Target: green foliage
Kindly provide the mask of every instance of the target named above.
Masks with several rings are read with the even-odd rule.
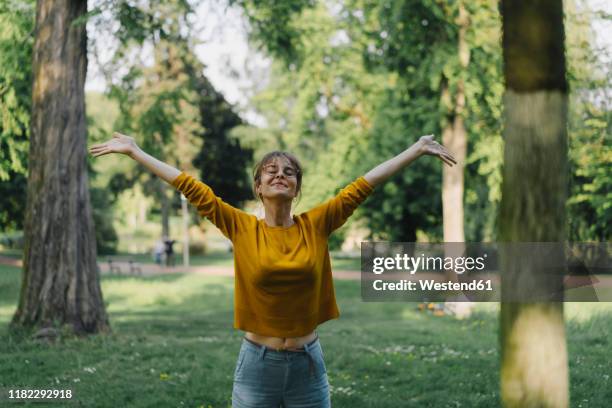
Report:
[[[612,234],[610,227],[612,223],[612,174],[610,170],[612,166],[612,147],[610,137],[612,133],[612,111],[600,109],[590,103],[586,103],[578,108],[583,112],[574,112],[575,119],[581,122],[581,126],[572,129],[570,142],[571,186],[571,195],[567,202],[569,214],[569,239],[576,241],[610,241]]]
[[[568,117],[570,180],[570,193],[567,203],[567,219],[568,239],[574,241],[609,241],[612,237],[612,174],[609,170],[612,166],[612,106],[609,102],[611,98],[612,80],[610,73],[610,66],[605,64],[612,56],[612,49],[596,49],[594,43],[593,21],[612,21],[612,16],[594,12],[580,1],[565,2],[566,52],[568,56],[567,75],[571,90]]]
[[[197,148],[197,134],[202,132],[195,102],[197,95],[188,87],[189,79],[185,72],[184,56],[190,50],[186,39],[192,34],[188,16],[194,12],[188,1],[177,0],[169,2],[152,0],[139,2],[121,2],[109,5],[104,2],[96,6],[101,9],[107,8],[114,19],[119,23],[112,32],[117,41],[111,61],[103,68],[110,86],[108,93],[109,97],[118,103],[119,111],[114,127],[125,133],[133,134],[142,148],[149,153],[176,166],[188,166],[193,154],[185,151],[185,144]],[[101,26],[98,37],[110,34],[105,29],[108,17],[101,13],[93,18]],[[132,173],[129,178],[133,183],[140,178],[142,169],[138,167],[126,171]],[[141,55],[152,52],[153,64],[145,63]],[[131,58],[135,54],[139,58]]]
[[[116,254],[118,239],[117,233],[113,225],[115,214],[115,207],[118,191],[105,187],[113,180],[108,173],[114,164],[104,160],[97,160],[88,155],[87,160],[88,174],[90,185],[90,200],[95,228],[97,251],[98,255]],[[91,92],[86,94],[88,138],[90,142],[97,143],[107,139],[112,129],[111,124],[117,114],[117,107],[102,94]]]
[[[10,172],[11,177],[10,181],[0,182],[0,197],[3,197],[0,201],[0,231],[10,231],[23,230],[25,219],[25,211],[27,179],[24,174]]]
[[[150,154],[184,171],[193,172],[196,168],[201,171],[203,180],[228,202],[238,206],[251,197],[249,177],[247,169],[252,159],[252,151],[241,146],[239,141],[230,136],[230,130],[241,123],[240,119],[220,93],[215,90],[203,73],[204,67],[193,52],[195,44],[191,24],[194,5],[185,1],[159,2],[155,0],[136,3],[123,3],[111,9],[121,26],[116,34],[119,41],[113,60],[105,72],[118,72],[107,77],[112,84],[108,95],[119,104],[120,114],[116,123],[116,129],[134,135],[141,147]],[[123,172],[114,174],[110,180],[110,188],[116,193],[137,183],[142,183],[147,194],[157,196],[161,193],[158,180],[141,167],[133,167]],[[151,49],[153,53],[153,65],[137,58],[126,63],[126,56],[144,53]],[[180,205],[175,194],[174,207]]]
[[[0,181],[6,181],[16,174],[27,174],[27,161],[31,96],[31,83],[32,79],[31,64],[32,55],[35,6],[35,0],[13,1],[3,2],[0,6],[0,63]]]
[[[3,198],[0,202],[0,230],[5,231],[22,230],[25,218],[25,209],[27,184],[26,179],[28,163],[30,109],[31,103],[31,83],[32,79],[31,64],[33,40],[35,0],[19,1],[12,1],[0,3],[0,38],[0,194]]]
[[[418,231],[425,231],[431,240],[441,239],[441,171],[439,163],[435,160],[421,159],[411,164],[410,168],[397,174],[377,188],[377,192],[363,204],[374,239],[411,242],[416,241]],[[425,117],[415,115],[411,109],[411,105],[401,90],[389,89],[380,103],[371,137],[362,159],[371,166],[392,157],[415,142],[421,134],[427,133],[427,124],[421,120]]]
[[[471,25],[467,35],[471,54],[471,62],[466,73],[459,63],[457,45],[457,4],[413,0],[399,1],[360,1],[313,3],[284,19],[287,25],[277,24],[278,36],[288,36],[296,32],[301,33],[299,41],[283,45],[300,44],[297,50],[278,50],[278,43],[268,43],[268,50],[281,60],[273,66],[270,85],[253,99],[253,103],[267,120],[269,127],[257,131],[258,136],[264,134],[268,144],[276,142],[297,152],[306,161],[305,187],[310,186],[302,209],[327,198],[339,187],[407,148],[423,134],[432,133],[439,135],[448,111],[448,101],[441,99],[441,88],[446,85],[453,94],[460,78],[464,81],[467,101],[465,121],[469,136],[468,161],[466,169],[466,210],[481,215],[466,218],[467,240],[494,239],[496,209],[500,198],[501,136],[501,50],[499,44],[499,19],[494,1],[479,2],[470,7]],[[423,158],[381,186],[356,213],[366,216],[377,238],[415,241],[418,231],[425,231],[431,240],[441,237],[440,164]],[[266,42],[267,37],[255,29],[251,34],[256,40]],[[298,53],[299,64],[289,58]]]
[[[183,58],[185,51],[181,45],[162,41],[155,50],[155,63],[152,67],[142,66],[133,67],[122,79],[119,85],[114,84],[109,94],[119,103],[121,113],[117,123],[123,131],[133,133],[141,147],[154,156],[158,156],[177,165],[188,166],[193,153],[185,155],[187,146],[192,150],[198,147],[197,135],[203,131],[199,123],[199,114],[196,103],[197,94],[190,87],[189,79],[186,73]]]
[[[205,129],[202,135],[203,143],[202,147],[196,154],[193,163],[200,171],[205,182],[225,201],[237,207],[242,206],[245,201],[252,199],[251,177],[249,169],[253,160],[253,149],[242,145],[240,140],[232,135],[232,130],[241,125],[242,121],[234,109],[225,99],[221,93],[217,91],[203,74],[204,67],[191,52],[185,66],[190,82],[190,86],[198,96],[196,105],[199,111],[201,125]]]
[[[18,251],[16,252],[20,253],[23,251],[24,245],[24,241],[23,232],[21,229],[20,231],[16,231],[5,233],[0,234],[0,248],[5,249]]]
[[[251,39],[275,57],[268,87],[256,94],[251,103],[268,125],[261,128],[246,126],[203,74],[203,66],[192,53],[195,42],[191,24],[195,2],[147,0],[135,2],[95,1],[88,16],[90,27],[109,27],[108,34],[118,41],[112,64],[105,68],[112,86],[108,92],[119,108],[110,105],[102,98],[88,96],[89,138],[93,143],[106,139],[115,128],[135,135],[148,152],[186,170],[199,168],[204,179],[227,201],[238,206],[250,197],[252,156],[259,157],[271,149],[291,150],[302,160],[305,169],[304,196],[297,208],[304,210],[330,197],[350,181],[409,146],[423,133],[439,134],[449,114],[449,101],[441,98],[441,88],[447,86],[452,96],[460,79],[464,82],[466,95],[465,124],[468,134],[468,154],[465,170],[465,228],[467,240],[495,240],[497,208],[499,204],[503,142],[501,136],[503,83],[501,76],[500,25],[496,2],[488,0],[465,2],[470,22],[467,34],[470,62],[464,70],[457,54],[458,3],[427,0],[362,0],[319,2],[312,0],[268,1],[237,0],[229,3],[241,6],[251,25]],[[609,68],[596,57],[602,50],[594,50],[591,20],[611,18],[604,13],[592,13],[583,1],[565,2],[568,78],[571,87],[569,121],[571,179],[568,203],[568,233],[571,240],[610,240],[611,209],[610,143]],[[32,54],[35,2],[31,0],[0,4],[0,193],[7,198],[0,203],[0,230],[18,230],[23,227],[26,187]],[[440,164],[424,157],[376,190],[354,217],[365,216],[377,237],[392,240],[412,240],[420,233],[433,240],[441,237]],[[105,188],[110,197],[96,198],[94,212],[101,212],[125,189],[142,182],[148,194],[158,190],[145,171],[129,161],[98,161],[90,175],[93,188]],[[154,49],[153,65],[144,63],[140,57],[145,49]],[[109,124],[117,114],[116,128]]]
[[[90,193],[94,224],[95,224],[95,231],[97,247],[97,253],[100,255],[115,254],[117,249],[118,237],[113,225],[114,213],[109,198],[108,193],[105,189],[97,188],[90,188]]]
[[[301,12],[315,6],[317,0],[285,0],[281,1],[271,0],[229,0],[229,5],[239,5],[247,17],[251,27],[253,40],[268,51],[272,55],[283,61],[287,67],[295,68],[301,65],[303,55],[305,46],[304,41],[312,34],[317,32],[306,30],[295,20]]]
[[[340,250],[343,243],[345,239],[345,235],[346,229],[344,228],[340,228],[340,229],[336,231],[331,235],[330,236],[328,240],[328,247],[329,251]]]
[[[421,134],[432,133],[440,135],[443,123],[447,120],[454,93],[460,80],[464,83],[466,99],[464,119],[468,137],[468,154],[465,170],[465,232],[467,241],[490,241],[496,238],[503,152],[502,125],[502,97],[504,90],[501,72],[500,19],[496,2],[487,0],[466,3],[469,21],[467,33],[469,64],[465,70],[460,63],[458,49],[458,2],[441,2],[426,0],[354,0],[347,2],[283,2],[276,8],[265,2],[241,2],[251,20],[265,21],[271,16],[277,17],[267,28],[270,33],[254,28],[250,35],[277,58],[268,87],[254,97],[253,103],[267,122],[267,128],[239,132],[249,140],[257,138],[266,146],[276,145],[296,151],[303,158],[307,169],[304,185],[308,193],[300,206],[306,208],[326,198],[342,185],[409,146]],[[604,13],[592,13],[584,3],[565,2],[568,58],[568,78],[572,89],[569,120],[571,184],[568,212],[569,237],[574,240],[609,240],[611,190],[610,161],[610,107],[604,102],[609,99],[610,82],[609,67],[602,66],[592,45],[591,20],[611,18]],[[420,160],[376,190],[357,213],[367,217],[369,226],[378,238],[392,240],[413,240],[421,230],[432,240],[441,237],[440,170],[436,163]],[[447,85],[451,99],[441,99],[441,89]]]
[[[366,40],[364,46],[364,61],[370,70],[383,69],[398,73],[401,83],[403,109],[407,112],[402,121],[407,131],[415,135],[430,133],[440,135],[445,122],[451,117],[454,97],[460,80],[464,85],[466,104],[463,115],[468,141],[468,153],[465,170],[465,234],[468,241],[489,241],[495,239],[495,220],[500,197],[502,151],[501,122],[503,84],[501,74],[500,22],[495,3],[491,1],[465,2],[469,22],[466,38],[469,63],[464,69],[459,58],[458,41],[459,21],[458,2],[448,3],[421,0],[355,1],[352,6],[361,12],[347,13],[353,21],[352,27],[363,27]],[[416,185],[398,185],[397,191],[415,190],[415,196],[407,197],[405,208],[400,205],[389,206],[397,213],[406,215],[386,216],[407,226],[410,238],[415,237],[416,229],[421,229],[434,239],[439,239],[439,225],[442,221],[440,216],[439,189],[423,190],[423,183],[441,183],[441,176],[428,180],[422,177],[432,177],[432,170],[425,168],[419,172],[418,163],[404,172],[416,174]],[[444,99],[442,90],[447,86],[450,99]],[[388,233],[388,239],[397,240],[401,235]],[[436,167],[433,174],[440,174]]]

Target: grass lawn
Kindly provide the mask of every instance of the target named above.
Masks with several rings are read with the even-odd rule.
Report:
[[[233,267],[233,252],[215,250],[203,255],[190,255],[190,266],[220,266]],[[340,253],[333,252],[331,255],[331,261],[335,270],[350,271],[357,271],[361,270],[361,261],[359,257],[349,257]],[[147,253],[119,253],[114,255],[101,255],[97,258],[99,263],[106,263],[108,258],[129,259],[142,264],[155,264],[151,254]],[[8,249],[3,249],[0,253],[1,256],[17,259],[22,259],[22,253],[20,250]],[[182,265],[182,253],[175,253],[175,265]]]
[[[41,344],[9,334],[7,326],[16,306],[20,281],[18,268],[0,266],[0,387],[72,389],[77,403],[68,406],[124,407],[130,406],[199,407],[229,407],[233,374],[243,332],[232,329],[233,278],[177,274],[151,277],[106,277],[101,281],[113,330],[112,334],[79,339],[65,338],[53,345]],[[342,317],[322,324],[318,329],[325,354],[334,407],[499,407],[498,376],[499,366],[497,304],[480,304],[473,317],[462,321],[418,313],[413,303],[366,303],[361,301],[359,281],[334,281]],[[612,397],[612,364],[611,360],[612,304],[573,303],[566,306],[571,379],[571,407],[608,407]]]

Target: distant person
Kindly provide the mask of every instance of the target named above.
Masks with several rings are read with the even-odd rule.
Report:
[[[159,240],[155,243],[154,250],[154,259],[156,264],[160,266],[161,266],[162,261],[162,257],[165,252],[165,245],[164,240]]]
[[[232,404],[233,408],[256,407],[331,407],[329,383],[321,345],[315,330],[319,324],[339,316],[333,283],[328,248],[328,236],[343,224],[359,205],[370,195],[374,188],[422,155],[434,155],[450,166],[457,162],[446,149],[433,140],[433,135],[423,136],[408,149],[379,165],[343,188],[336,196],[300,215],[291,215],[292,204],[301,191],[302,169],[298,159],[290,153],[279,151],[268,152],[256,165],[253,174],[253,192],[266,209],[263,220],[225,203],[208,185],[149,155],[139,148],[132,137],[114,133],[111,140],[91,147],[90,151],[95,157],[110,153],[126,154],[176,188],[233,243],[235,268],[234,327],[245,331],[234,373]]]
[[[166,262],[166,266],[174,266],[174,254],[173,245],[177,241],[166,238],[164,241],[165,248]]]

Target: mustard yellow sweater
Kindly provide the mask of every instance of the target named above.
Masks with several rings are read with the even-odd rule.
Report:
[[[298,337],[310,333],[321,323],[340,316],[335,297],[328,246],[328,236],[343,224],[356,208],[374,189],[362,176],[358,178],[343,189],[334,197],[306,212],[293,216],[294,224],[289,227],[270,227],[263,220],[230,205],[214,194],[209,186],[182,172],[172,183],[197,209],[200,215],[208,218],[233,243],[235,272],[234,321],[235,328],[265,336],[286,337]]]

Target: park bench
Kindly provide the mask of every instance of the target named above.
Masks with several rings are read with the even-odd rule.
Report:
[[[111,274],[116,272],[117,274],[121,274],[122,272],[120,263],[128,263],[129,267],[129,274],[136,274],[142,275],[142,270],[139,263],[136,262],[129,258],[108,257],[107,260],[109,267],[109,271]]]

